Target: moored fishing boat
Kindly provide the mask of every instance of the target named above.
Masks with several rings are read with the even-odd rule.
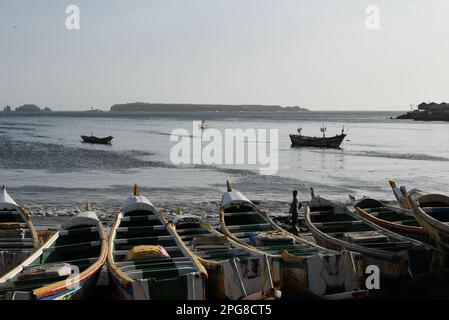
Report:
[[[5,187],[3,186],[0,192],[0,277],[15,267],[24,260],[36,250],[40,244],[37,233],[30,216],[23,207],[19,206],[7,192]]]
[[[449,251],[449,197],[439,194],[427,194],[415,200],[410,197],[408,198],[418,221],[423,228],[435,242],[438,247],[446,251]],[[404,188],[404,196],[407,196],[407,192]]]
[[[170,226],[185,246],[190,249],[207,270],[208,274],[206,285],[208,297],[219,299],[232,299],[255,300],[278,299],[282,293],[274,288],[280,285],[280,269],[279,262],[271,260],[265,255],[247,248],[240,246],[233,241],[214,229],[208,224],[193,216],[180,216]]]
[[[82,135],[81,137],[83,141],[83,142],[95,144],[111,144],[113,137],[111,136],[104,137],[102,138],[94,136],[93,135],[89,136]]]
[[[364,199],[357,201],[354,205],[357,214],[370,221],[393,232],[400,234],[408,238],[411,238],[429,244],[433,244],[433,242],[425,230],[421,226],[412,211],[401,208],[391,206],[377,200],[369,198],[364,198]]]
[[[428,192],[423,191],[419,189],[411,189],[408,193],[408,197],[404,196],[405,187],[401,186],[400,188],[395,180],[388,180],[394,195],[398,203],[401,207],[405,209],[412,210],[412,207],[409,198],[413,201],[417,201],[423,196],[429,194]]]
[[[321,131],[324,137],[316,137],[304,136],[301,134],[302,128],[297,128],[298,134],[289,134],[293,148],[294,147],[306,147],[327,148],[339,148],[341,144],[345,138],[347,134],[344,132],[344,128],[342,129],[341,134],[337,134],[332,137],[325,137],[326,128],[322,126]]]
[[[348,251],[336,252],[318,246],[283,230],[274,223],[265,212],[261,211],[256,205],[239,192],[231,189],[228,182],[228,190],[222,197],[220,213],[220,220],[222,228],[226,236],[243,246],[267,255],[270,259],[279,260],[282,268],[281,285],[281,291],[309,294],[323,298],[332,299],[340,299],[363,296],[367,294],[367,290],[361,290],[360,285],[363,275],[360,255],[352,253]]]
[[[96,283],[107,254],[107,243],[105,231],[95,212],[88,210],[79,214],[62,225],[60,230],[53,235],[45,244],[23,262],[0,279],[0,297],[5,299],[20,300],[63,300],[84,299],[88,297]]]
[[[339,250],[343,248],[363,254],[365,268],[369,265],[377,265],[383,277],[394,278],[407,277],[416,274],[423,274],[440,271],[442,267],[440,258],[442,253],[434,247],[412,239],[407,238],[381,227],[362,217],[357,215],[348,208],[315,195],[312,190],[312,198],[306,209],[306,223],[318,243],[330,249]]]
[[[156,207],[145,197],[140,194],[136,185],[134,185],[134,194],[126,200],[121,210],[117,215],[109,236],[108,269],[110,274],[111,284],[120,298],[128,300],[172,299],[185,300],[197,300],[205,298],[205,280],[207,272],[195,256],[183,245],[172,229],[167,227],[167,222]]]

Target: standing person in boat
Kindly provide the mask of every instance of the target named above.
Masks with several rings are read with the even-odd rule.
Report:
[[[297,196],[298,195],[298,191],[296,190],[294,190],[292,194],[293,194],[293,198],[292,202],[290,206],[290,212],[289,212],[292,216],[291,222],[292,224],[292,232],[296,235],[298,235],[298,229],[297,225],[298,219],[299,210],[302,206]]]

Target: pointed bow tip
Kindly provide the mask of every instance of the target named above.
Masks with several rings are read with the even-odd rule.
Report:
[[[229,181],[227,179],[226,183],[227,185],[227,192],[231,192],[232,190],[231,186]]]
[[[139,196],[140,194],[139,188],[137,184],[134,184],[133,189],[133,195],[135,196]]]

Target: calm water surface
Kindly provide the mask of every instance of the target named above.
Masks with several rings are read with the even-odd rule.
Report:
[[[230,179],[235,187],[254,199],[288,201],[292,189],[299,189],[302,198],[308,199],[309,188],[313,186],[318,194],[334,199],[347,200],[347,194],[368,195],[385,199],[392,199],[387,179],[395,178],[410,188],[417,187],[425,190],[449,193],[449,123],[437,122],[426,123],[391,119],[400,112],[355,112],[253,113],[249,112],[227,113],[222,112],[200,113],[187,112],[143,113],[116,113],[54,112],[37,114],[0,113],[0,182],[7,185],[19,201],[42,203],[72,203],[88,201],[123,200],[130,191],[133,183],[140,184],[144,192],[154,201],[218,201],[223,193],[226,179]],[[279,157],[279,171],[273,176],[260,175],[258,165],[174,165],[170,160],[170,151],[174,143],[170,141],[170,132],[181,127],[192,133],[192,120],[206,120],[223,133],[228,128],[279,129],[278,153]],[[343,125],[348,129],[348,136],[341,150],[299,149],[290,147],[289,133],[295,133],[299,122],[305,135],[320,135],[319,128],[325,123],[328,135],[339,133]],[[83,144],[79,135],[92,133],[98,136],[113,135],[114,139],[111,146]],[[246,141],[244,146],[248,147],[258,141]]]

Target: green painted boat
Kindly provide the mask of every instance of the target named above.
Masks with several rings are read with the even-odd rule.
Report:
[[[427,194],[416,200],[410,197],[408,198],[414,212],[420,224],[423,228],[435,242],[437,246],[446,252],[449,252],[449,197],[441,194]],[[407,192],[405,189],[404,193],[407,197]]]
[[[207,272],[195,256],[183,245],[172,229],[167,226],[167,222],[158,209],[145,197],[141,196],[135,184],[133,195],[126,200],[121,210],[117,215],[109,236],[109,249],[107,262],[112,286],[120,299],[127,300],[152,300],[156,299],[167,300],[200,300],[205,298],[205,280],[207,276]],[[169,256],[136,260],[126,258],[132,249],[142,245],[147,246],[162,246]]]
[[[434,243],[425,230],[421,226],[416,218],[415,214],[410,210],[391,206],[375,199],[365,197],[353,204],[358,215],[376,224],[377,225],[404,236],[413,239],[432,245],[434,245]]]
[[[418,241],[399,235],[377,225],[353,212],[351,208],[336,204],[324,198],[315,195],[312,188],[312,198],[307,207],[305,220],[317,243],[330,249],[337,250],[346,249],[363,255],[365,268],[369,265],[377,265],[383,277],[392,278],[408,277],[417,274],[424,274],[440,271],[442,266],[438,264],[441,257],[441,251],[436,248]]]
[[[0,193],[0,277],[11,270],[33,253],[40,245],[37,233],[30,216],[23,207],[19,206],[7,192],[4,185]]]
[[[269,259],[266,255],[238,245],[232,240],[227,238],[208,224],[193,216],[183,215],[177,217],[171,227],[185,246],[193,253],[204,266],[209,274],[206,283],[206,293],[208,297],[215,299],[271,300],[280,298],[281,292],[275,289],[280,286],[280,266],[278,262]]]
[[[286,292],[299,293],[327,299],[344,299],[365,296],[367,291],[361,289],[364,270],[362,268],[360,255],[344,250],[340,252],[330,250],[319,246],[287,232],[279,227],[269,218],[268,214],[260,210],[257,206],[238,191],[232,190],[228,181],[228,190],[222,197],[220,216],[221,227],[225,235],[241,245],[280,261],[282,270],[281,283],[281,291]]]
[[[47,242],[23,262],[0,279],[0,298],[10,300],[64,300],[87,299],[96,283],[107,256],[107,241],[104,229],[96,214],[88,209],[65,223],[61,227]]]

